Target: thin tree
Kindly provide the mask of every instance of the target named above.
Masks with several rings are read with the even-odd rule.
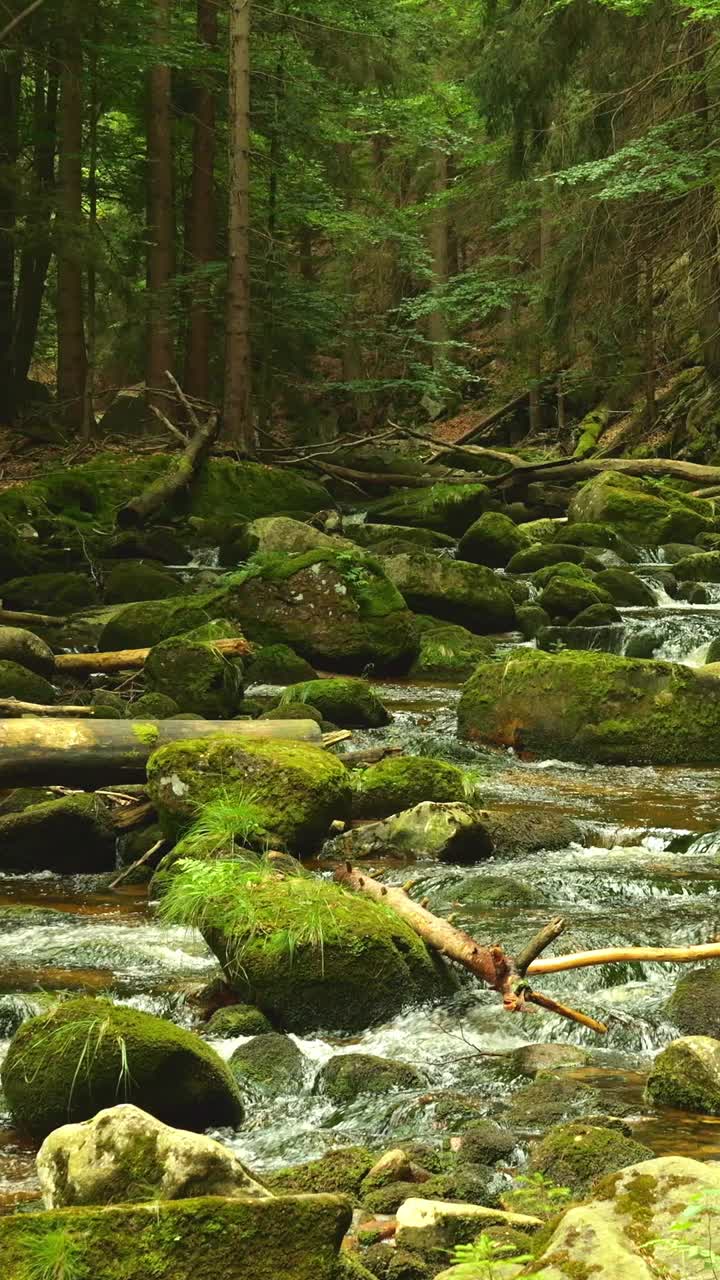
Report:
[[[15,262],[16,187],[15,167],[18,159],[19,139],[19,110],[21,75],[21,59],[16,49],[0,55],[0,421],[12,421],[14,408],[13,329]]]
[[[146,372],[146,402],[167,411],[167,371],[174,372],[174,346],[170,287],[175,271],[175,222],[173,192],[173,141],[171,96],[172,72],[167,60],[172,6],[172,0],[154,0],[152,39],[157,51],[157,60],[149,72],[148,130],[147,143],[148,213],[148,243],[147,284],[149,295]]]
[[[78,0],[66,5],[60,83],[59,140],[59,197],[57,227],[57,389],[60,414],[66,426],[79,432],[83,426],[87,364],[84,323],[82,226],[83,56],[81,41],[81,9]]]
[[[228,114],[229,211],[228,222],[228,270],[226,312],[225,375],[223,425],[224,435],[235,443],[240,451],[247,454],[253,452],[254,436],[251,415],[250,275],[249,246],[250,201],[249,182],[250,116],[250,48],[251,14],[250,0],[231,0],[229,8],[229,91]]]
[[[216,234],[214,200],[215,130],[216,107],[214,89],[206,78],[197,83],[195,90],[192,177],[188,223],[187,255],[189,270],[193,271],[212,261],[215,255],[215,238]],[[200,277],[192,286],[186,348],[184,382],[186,394],[206,401],[210,394],[210,356],[211,336],[210,287],[208,279]],[[216,48],[218,36],[217,0],[197,0],[197,40],[209,49]]]

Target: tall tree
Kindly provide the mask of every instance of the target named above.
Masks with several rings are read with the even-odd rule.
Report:
[[[229,173],[228,260],[223,428],[226,437],[236,443],[240,451],[247,454],[254,452],[254,434],[251,413],[250,276],[250,58],[251,0],[230,0],[229,15],[228,165]]]
[[[19,143],[19,108],[21,77],[21,59],[16,47],[0,53],[0,420],[12,421],[14,406],[13,331],[15,262],[16,186],[16,171]]]
[[[167,411],[167,371],[174,372],[175,356],[172,311],[171,283],[175,273],[175,234],[172,105],[172,71],[169,61],[170,30],[173,0],[153,0],[152,40],[157,60],[150,69],[147,136],[148,232],[147,286],[149,291],[146,375],[146,391],[148,407],[154,405]]]
[[[60,84],[59,153],[59,196],[57,228],[57,391],[60,414],[66,427],[81,432],[83,425],[87,364],[84,325],[82,202],[83,90],[83,54],[81,40],[81,0],[73,0],[65,5]]]
[[[189,313],[184,377],[185,389],[190,396],[205,400],[210,397],[210,364],[212,325],[210,284],[207,276],[202,275],[202,268],[214,259],[216,251],[215,197],[214,182],[216,123],[215,91],[207,76],[195,84],[192,177],[186,251],[190,273],[198,272],[193,284]],[[212,50],[216,47],[218,38],[217,0],[197,0],[197,37],[200,44]]]

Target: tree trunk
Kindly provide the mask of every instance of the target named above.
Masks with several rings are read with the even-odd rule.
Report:
[[[154,14],[152,41],[157,51],[158,62],[150,69],[149,88],[147,176],[148,180],[148,259],[147,263],[148,317],[146,377],[146,398],[148,407],[168,408],[168,387],[166,372],[174,372],[174,348],[170,285],[175,272],[175,224],[173,194],[173,147],[171,101],[172,71],[166,60],[173,0],[153,0]]]
[[[448,157],[445,151],[438,146],[435,150],[433,160],[433,192],[438,202],[433,210],[430,231],[430,246],[434,286],[437,291],[443,291],[449,279],[449,228],[447,207],[444,199],[448,184]],[[449,335],[447,319],[441,306],[429,316],[428,329],[429,340],[433,344],[432,359],[434,365],[440,364],[447,355],[447,346]]]
[[[83,60],[80,38],[81,9],[77,2],[66,6],[60,82],[59,192],[57,251],[57,390],[60,413],[67,428],[82,432],[87,370],[84,324],[82,221],[83,102],[82,95]]]
[[[0,60],[0,423],[10,423],[14,416],[14,304],[16,202],[17,166],[19,139],[19,109],[21,78],[21,59],[17,52],[11,51]]]
[[[142,493],[119,509],[116,519],[120,528],[134,527],[143,524],[150,516],[154,515],[190,486],[203,460],[216,437],[218,428],[218,414],[213,412],[205,424],[200,426],[184,451],[168,474],[157,479]]]
[[[251,0],[229,0],[229,53],[228,154],[229,178],[228,260],[223,435],[236,444],[241,453],[250,454],[254,451],[254,435],[251,414],[250,279],[249,230],[250,66]]]
[[[197,83],[195,90],[192,177],[189,216],[189,231],[187,247],[188,268],[191,272],[213,261],[216,250],[216,236],[214,196],[215,135],[215,91],[206,79]],[[184,380],[186,395],[207,402],[210,396],[211,290],[207,278],[198,278],[191,286]],[[197,41],[211,49],[216,48],[218,37],[217,0],[197,0]]]
[[[658,412],[656,396],[657,379],[654,307],[654,277],[652,257],[648,252],[644,262],[645,339],[645,360],[646,408],[648,425],[654,426],[657,420]]]
[[[692,276],[698,312],[698,326],[702,343],[703,361],[708,378],[712,381],[720,381],[720,233],[715,183],[708,177],[703,185],[691,196],[691,215],[689,223]],[[688,27],[687,39],[691,57],[689,64],[691,78],[690,107],[697,135],[696,146],[699,154],[704,154],[715,145],[714,110],[708,87],[707,53],[714,38],[709,24],[696,22]]]
[[[96,269],[98,196],[98,147],[99,97],[97,48],[100,36],[99,14],[96,8],[94,15],[91,59],[89,69],[90,90],[89,119],[88,199],[89,207],[89,251],[87,273],[87,337],[88,371],[83,420],[83,438],[89,441],[95,426],[94,407],[97,351],[97,275]]]
[[[47,73],[44,59],[38,58],[35,73],[35,97],[33,119],[35,146],[33,162],[33,198],[37,206],[32,225],[33,246],[22,250],[17,293],[14,340],[14,369],[16,388],[20,390],[27,379],[34,351],[51,255],[51,212],[55,182],[55,157],[57,146],[59,71],[57,58],[51,54],[47,60]]]

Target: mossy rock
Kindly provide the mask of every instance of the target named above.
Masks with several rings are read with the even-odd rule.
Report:
[[[508,875],[496,875],[484,873],[469,877],[458,884],[450,885],[439,900],[456,914],[472,918],[478,913],[483,913],[498,907],[532,907],[537,905],[539,891],[528,883]]]
[[[242,1093],[259,1093],[269,1097],[291,1094],[295,1095],[302,1086],[305,1078],[306,1058],[293,1039],[288,1036],[270,1031],[256,1035],[234,1051],[228,1062],[228,1066]]]
[[[679,582],[708,583],[720,583],[720,551],[708,551],[691,555],[676,562],[673,566],[673,574]]]
[[[354,551],[354,543],[341,537],[331,536],[310,524],[285,516],[270,516],[250,521],[242,527],[242,532],[237,526],[233,531],[231,543],[221,542],[221,563],[230,564],[248,560],[258,553],[262,555],[274,553],[299,554],[316,549],[341,550]]]
[[[231,658],[216,649],[213,644],[176,635],[152,647],[143,667],[148,691],[171,698],[186,710],[209,718],[229,718],[236,713],[243,696],[243,666],[240,660]]]
[[[457,1159],[463,1163],[479,1164],[491,1166],[502,1160],[508,1161],[518,1144],[518,1139],[512,1130],[503,1127],[491,1120],[474,1121],[462,1136]]]
[[[328,493],[323,485],[293,469],[246,461],[236,462],[225,459],[210,459],[204,464],[190,493],[190,509],[193,516],[201,518],[244,519],[249,521],[264,517],[274,517],[278,512],[307,514],[323,510],[329,505]]]
[[[337,1104],[351,1103],[361,1094],[375,1094],[384,1095],[393,1090],[420,1090],[426,1082],[421,1074],[414,1068],[405,1063],[361,1053],[337,1054],[321,1069],[316,1081],[315,1090],[322,1093]]]
[[[564,545],[556,545],[549,543],[534,543],[519,551],[512,557],[507,566],[508,572],[515,574],[529,574],[560,563],[571,563],[581,566],[586,562],[587,554],[583,548]]]
[[[128,648],[151,647],[168,638],[185,634],[206,624],[214,618],[222,617],[222,599],[217,591],[197,595],[137,603],[114,610],[103,627],[98,640],[100,648],[107,651]]]
[[[289,1167],[264,1175],[265,1184],[278,1196],[292,1192],[305,1193],[336,1193],[356,1197],[363,1181],[377,1158],[371,1150],[360,1146],[351,1146],[330,1151],[318,1159],[295,1166]]]
[[[182,1280],[239,1280],[339,1280],[346,1275],[339,1253],[341,1241],[351,1222],[351,1208],[346,1199],[336,1196],[301,1196],[244,1200],[220,1197],[71,1209],[17,1215],[0,1219],[0,1254],[3,1260],[3,1280],[26,1280],[47,1271],[43,1260],[52,1256],[56,1280]]]
[[[163,565],[177,566],[185,564],[192,558],[183,538],[172,529],[158,527],[146,529],[117,531],[102,541],[102,556],[114,559],[141,561],[153,561]]]
[[[432,553],[419,551],[382,560],[385,571],[412,609],[420,613],[429,613],[446,621],[459,623],[479,634],[503,632],[511,628],[515,618],[514,603],[502,580],[488,567],[463,561],[442,558]]]
[[[655,546],[674,541],[692,542],[699,533],[713,530],[713,520],[702,501],[668,485],[612,472],[606,472],[595,476],[580,489],[570,504],[568,533],[574,523],[598,523],[608,525],[620,536],[636,546]]]
[[[48,681],[28,668],[13,661],[0,660],[0,697],[47,705],[53,704],[56,699],[55,689]]]
[[[684,1036],[702,1036],[720,1039],[720,971],[716,965],[694,969],[689,972],[681,974],[665,1007],[668,1016]]]
[[[25,539],[19,536],[17,529],[17,522],[0,516],[0,580],[4,581],[33,572],[38,567],[39,555],[33,546]]]
[[[621,622],[621,615],[614,605],[606,603],[598,603],[588,606],[571,620],[572,627],[594,627],[592,628],[611,626]],[[626,656],[652,656],[652,654],[642,654],[638,653],[632,654],[626,653]]]
[[[345,531],[345,536],[362,547],[374,551],[388,542],[401,543],[417,548],[433,549],[437,550],[446,549],[454,550],[457,544],[454,538],[436,531],[419,527],[383,523],[373,524],[349,525]]]
[[[529,545],[530,537],[526,532],[506,515],[499,512],[485,512],[465,533],[460,541],[458,554],[461,559],[493,568],[505,568],[513,556]]]
[[[311,744],[279,741],[240,742],[231,738],[216,738],[172,743],[153,754],[148,763],[148,791],[158,810],[161,824],[168,835],[176,838],[191,824],[204,804],[220,794],[232,798],[233,792],[244,800],[251,792],[253,802],[267,814],[268,830],[292,852],[311,853],[323,839],[334,820],[349,821],[351,807],[350,775],[340,759]]]
[[[650,1104],[716,1116],[720,1115],[720,1041],[705,1035],[694,1035],[675,1040],[655,1058],[646,1086],[645,1097]]]
[[[43,573],[13,579],[2,584],[0,594],[5,608],[16,611],[38,612],[56,616],[64,616],[87,606],[99,603],[99,593],[92,579],[84,574],[72,573]]]
[[[52,651],[46,643],[35,634],[27,630],[10,626],[0,626],[0,661],[10,661],[43,677],[51,677],[55,668],[55,659]]]
[[[272,1026],[264,1014],[253,1005],[238,1004],[218,1009],[209,1020],[204,1029],[205,1038],[227,1039],[263,1035],[272,1031]]]
[[[427,801],[442,803],[464,800],[466,791],[464,774],[457,766],[436,759],[417,756],[389,756],[356,775],[354,779],[353,813],[356,817],[381,818],[396,814]]]
[[[287,645],[279,644],[263,647],[257,651],[247,666],[247,684],[289,685],[316,679],[316,672],[308,662]]]
[[[108,603],[115,604],[159,600],[183,595],[186,590],[176,577],[165,569],[161,564],[154,564],[143,561],[121,560],[109,570],[105,578],[103,597]]]
[[[406,490],[371,504],[367,518],[368,523],[382,523],[415,526],[459,538],[491,505],[491,494],[487,487],[481,484],[466,484],[459,485],[439,483],[422,489]]]
[[[566,577],[554,577],[544,588],[537,603],[554,619],[571,620],[594,604],[612,604],[612,598],[609,592],[594,582]]]
[[[457,683],[468,678],[479,661],[489,657],[495,646],[491,639],[478,636],[462,626],[431,618],[424,618],[430,625],[423,625],[419,630],[420,653],[409,671],[409,677],[416,680]]]
[[[533,1078],[546,1072],[568,1067],[585,1067],[591,1060],[591,1054],[586,1050],[572,1044],[558,1043],[535,1043],[521,1046],[511,1054],[511,1066],[513,1071],[521,1075]]]
[[[532,575],[532,580],[534,587],[540,590],[559,577],[577,580],[584,582],[590,582],[594,580],[583,565],[565,561],[561,561],[555,564],[550,565],[536,571]]]
[[[704,668],[692,669],[682,664],[627,658],[593,652],[569,651],[551,655],[539,651],[517,650],[501,662],[481,664],[464,689],[458,709],[460,737],[568,759],[624,764],[711,764],[720,762],[720,680]]]
[[[516,611],[516,627],[526,639],[534,639],[542,628],[548,626],[551,620],[546,610],[537,604],[520,605]]]
[[[229,1070],[215,1052],[202,1039],[163,1019],[103,999],[83,998],[64,1001],[50,1013],[24,1023],[11,1042],[1,1073],[3,1090],[15,1124],[39,1140],[61,1125],[88,1119],[105,1107],[113,1106],[120,1096],[170,1125],[201,1132],[209,1126],[236,1126],[243,1117],[240,1097]]]
[[[285,691],[277,709],[281,711],[286,705],[307,703],[321,712],[323,718],[341,727],[356,728],[377,728],[387,725],[391,719],[390,714],[370,684],[361,678],[343,677],[312,680],[289,686]]]
[[[633,561],[636,557],[635,547],[628,540],[620,536],[610,525],[599,523],[574,521],[570,524],[564,523],[555,529],[552,541],[563,544],[588,548],[600,548],[613,551],[623,559]]]
[[[157,692],[148,692],[132,703],[128,709],[130,718],[145,720],[161,720],[177,716],[180,710],[179,704],[171,697],[165,694]]]
[[[36,806],[42,803],[58,800],[57,793],[49,788],[17,787],[0,793],[0,816],[23,812],[32,806]]]
[[[310,720],[320,725],[325,724],[325,718],[319,708],[300,702],[290,702],[262,712],[258,719],[263,720]]]
[[[639,1162],[652,1159],[654,1154],[651,1149],[615,1129],[580,1122],[554,1127],[532,1150],[530,1162],[531,1170],[544,1176],[560,1186],[566,1186],[576,1195],[583,1195],[597,1179]]]
[[[613,601],[616,605],[645,606],[654,606],[656,602],[655,596],[649,586],[636,575],[621,568],[609,568],[598,573],[595,579],[596,584],[610,593]]]
[[[3,870],[21,873],[48,870],[61,874],[97,873],[114,868],[116,835],[108,809],[101,800],[91,795],[72,795],[29,806],[23,810],[0,818],[0,866]]]

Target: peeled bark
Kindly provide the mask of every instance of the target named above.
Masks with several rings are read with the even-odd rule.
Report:
[[[80,33],[81,10],[76,0],[66,6],[60,88],[58,242],[57,255],[57,387],[59,410],[66,426],[79,432],[83,424],[87,370],[84,323],[82,224],[83,99],[82,94],[83,61]]]
[[[229,176],[228,271],[226,307],[225,384],[224,394],[223,431],[225,438],[236,444],[240,452],[248,454],[254,451],[254,437],[251,414],[250,276],[249,239],[250,209],[249,169],[250,131],[250,43],[251,17],[250,0],[229,0],[229,49],[228,156]]]
[[[321,746],[322,735],[318,725],[313,721],[149,721],[79,719],[57,720],[30,717],[0,720],[0,786],[74,784],[84,787],[144,781],[148,757],[160,747],[176,741],[222,736],[234,738],[238,741],[281,740],[304,741]]]
[[[199,82],[195,89],[192,178],[189,214],[189,231],[186,249],[189,270],[193,271],[212,261],[215,255],[216,237],[214,197],[215,131],[215,92],[207,82]],[[211,289],[207,280],[200,279],[192,283],[189,312],[184,381],[185,392],[192,398],[208,401],[210,394]],[[212,49],[218,44],[217,0],[197,0],[197,32],[199,42]]]
[[[168,398],[166,373],[174,370],[175,353],[171,313],[170,284],[175,272],[175,225],[173,195],[173,148],[171,102],[172,71],[164,60],[164,52],[169,38],[172,0],[153,0],[154,14],[152,41],[156,48],[158,61],[149,72],[148,149],[148,253],[147,276],[149,310],[147,340],[146,391],[148,407],[167,408]]]
[[[97,672],[112,673],[127,670],[142,669],[151,650],[150,648],[140,648],[105,652],[73,653],[58,655],[55,659],[55,669],[60,673],[88,674]],[[253,652],[253,647],[243,637],[233,639],[217,640],[207,646],[229,658],[247,656]]]

